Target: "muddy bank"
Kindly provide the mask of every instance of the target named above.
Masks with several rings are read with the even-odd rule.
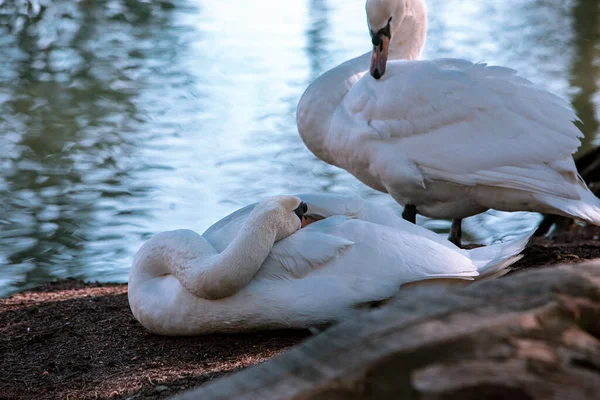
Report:
[[[267,360],[310,335],[307,331],[279,332],[229,336],[214,336],[195,338],[166,338],[148,333],[132,316],[127,301],[126,285],[114,284],[86,284],[72,280],[65,280],[22,293],[0,301],[0,399],[55,399],[60,398],[83,399],[127,398],[152,399],[164,398],[175,393],[248,366]]]
[[[0,399],[48,399],[63,398],[92,399],[118,398],[159,399],[243,368],[269,359],[310,336],[307,331],[284,331],[246,335],[201,337],[195,338],[166,338],[151,334],[144,330],[131,315],[127,302],[126,285],[85,283],[72,280],[64,280],[0,300]],[[514,266],[516,271],[559,263],[572,263],[600,257],[600,229],[594,227],[569,231],[551,239],[535,238],[525,251],[525,257]]]

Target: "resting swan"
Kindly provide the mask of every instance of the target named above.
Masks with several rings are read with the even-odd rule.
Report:
[[[508,266],[518,260],[528,238],[524,237],[513,241],[470,250],[460,249],[431,231],[403,220],[390,210],[380,208],[360,199],[331,195],[306,195],[273,197],[241,209],[213,225],[201,236],[191,230],[177,230],[158,234],[143,245],[135,256],[129,278],[129,303],[134,316],[149,331],[163,335],[193,335],[282,328],[305,328],[334,322],[350,317],[363,305],[387,299],[398,293],[402,285],[424,281],[434,283],[451,279],[460,282],[505,274]],[[307,206],[310,219],[321,219],[299,230]]]
[[[454,219],[450,239],[460,244],[461,219],[492,209],[507,211],[532,211],[567,216],[600,225],[600,203],[578,175],[572,156],[580,144],[581,131],[572,123],[578,119],[569,103],[517,75],[513,69],[473,63],[459,59],[419,60],[426,38],[427,12],[424,0],[367,0],[366,7],[368,23],[373,45],[373,51],[350,60],[323,74],[307,88],[298,105],[297,122],[300,135],[306,146],[320,159],[346,170],[371,188],[388,193],[405,208],[404,217],[413,222],[417,213],[433,218]]]

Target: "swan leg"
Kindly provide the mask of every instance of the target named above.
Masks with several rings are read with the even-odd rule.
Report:
[[[549,231],[556,221],[558,217],[559,216],[553,215],[545,215],[543,220],[542,221],[539,225],[534,234],[535,237],[545,236]]]
[[[411,204],[407,204],[404,208],[402,215],[403,219],[404,219],[415,224],[416,222],[416,217],[417,211],[416,206]]]
[[[450,234],[448,240],[456,245],[456,246],[461,247],[462,226],[462,219],[453,219]]]

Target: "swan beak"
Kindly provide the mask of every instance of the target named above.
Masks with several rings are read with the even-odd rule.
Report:
[[[307,212],[308,208],[306,203],[302,202],[300,202],[300,204],[298,206],[294,211],[294,212],[298,217],[302,222],[303,215]]]
[[[317,215],[303,215],[301,225],[302,229],[303,228],[313,223],[321,220],[325,218],[324,217]]]
[[[390,40],[388,36],[384,35],[380,35],[380,39],[378,44],[374,45],[372,53],[370,70],[370,74],[376,79],[380,79],[385,73],[388,56],[388,48]]]

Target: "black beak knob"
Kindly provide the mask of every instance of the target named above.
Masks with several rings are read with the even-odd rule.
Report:
[[[294,211],[294,212],[298,217],[301,221],[302,220],[302,216],[307,212],[308,208],[306,203],[302,202],[301,201],[299,205]]]

